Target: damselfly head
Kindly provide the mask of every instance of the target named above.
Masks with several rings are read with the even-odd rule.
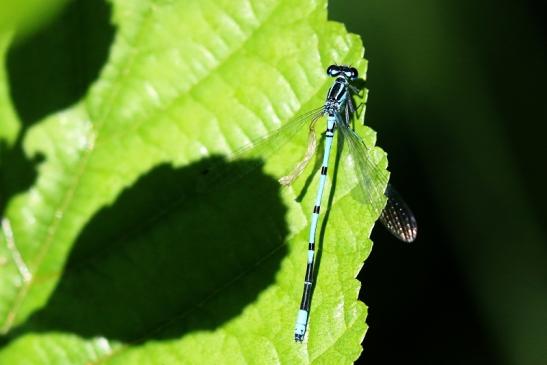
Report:
[[[327,75],[331,77],[336,77],[341,76],[350,81],[356,80],[358,77],[358,70],[353,67],[346,66],[340,65],[330,65],[327,69]]]

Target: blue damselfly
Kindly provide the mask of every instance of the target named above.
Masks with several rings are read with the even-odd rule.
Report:
[[[324,135],[324,142],[319,184],[312,213],[309,232],[307,262],[302,298],[295,325],[294,338],[297,342],[303,341],[308,324],[314,278],[314,268],[316,235],[323,192],[325,187],[330,154],[335,131],[338,131],[339,148],[347,150],[346,156],[352,160],[359,187],[356,198],[366,204],[372,218],[378,217],[382,224],[397,238],[406,242],[412,242],[417,236],[417,224],[412,212],[400,196],[388,183],[389,174],[369,158],[370,149],[352,127],[352,120],[357,111],[353,97],[359,94],[360,89],[352,84],[358,80],[358,71],[352,67],[340,65],[332,65],[327,68],[327,75],[335,79],[328,91],[325,102],[322,106],[296,118],[264,137],[235,153],[233,159],[243,158],[252,155],[266,157],[275,153],[299,131],[308,125],[308,145],[305,155],[295,166],[291,173],[278,179],[282,185],[290,185],[300,176],[314,156],[318,145],[314,126],[320,118],[325,116],[327,125]],[[226,175],[220,173],[218,179],[225,179]]]

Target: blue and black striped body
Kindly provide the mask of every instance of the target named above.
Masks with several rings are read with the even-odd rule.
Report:
[[[306,330],[310,308],[314,271],[315,245],[315,238],[318,223],[322,197],[326,181],[329,158],[334,136],[335,129],[338,123],[344,123],[342,116],[354,111],[349,93],[349,87],[350,81],[354,80],[357,76],[357,70],[344,66],[330,66],[327,72],[329,76],[336,77],[334,84],[329,89],[324,107],[324,112],[327,116],[327,127],[325,135],[325,145],[320,178],[319,185],[311,218],[307,264],[302,298],[295,326],[295,341],[301,342],[303,340]]]

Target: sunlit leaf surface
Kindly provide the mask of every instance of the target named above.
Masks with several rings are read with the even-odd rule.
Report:
[[[308,110],[321,105],[330,81],[324,73],[330,63],[351,64],[365,72],[361,40],[336,23],[327,21],[326,1],[227,1],[120,1],[105,3],[98,1],[69,2],[62,10],[43,11],[50,19],[32,34],[17,38],[11,30],[1,29],[0,48],[5,63],[0,73],[0,206],[2,217],[0,248],[0,364],[196,364],[351,363],[359,356],[365,331],[366,307],[356,299],[361,285],[355,278],[372,245],[368,238],[375,219],[364,206],[352,199],[357,177],[339,173],[335,190],[321,223],[319,265],[308,334],[302,345],[293,342],[293,327],[301,293],[307,253],[307,231],[318,175],[311,165],[293,187],[281,188],[275,179],[290,170],[306,148],[306,129],[273,155],[260,168],[248,169],[253,160],[228,161],[225,157]],[[213,167],[238,178],[203,186],[203,173]],[[369,145],[374,145],[374,132],[357,125]],[[340,161],[341,171],[351,171],[351,161]],[[385,167],[385,155],[377,149],[374,156]]]

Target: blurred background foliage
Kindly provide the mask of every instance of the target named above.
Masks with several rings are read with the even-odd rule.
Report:
[[[363,283],[361,297],[369,307],[368,330],[361,359],[366,364],[547,364],[547,257],[545,175],[547,104],[545,89],[547,78],[547,30],[539,2],[448,0],[444,1],[352,0],[330,2],[329,17],[346,24],[347,29],[362,36],[369,65],[367,86],[370,90],[365,119],[378,133],[378,143],[388,152],[393,181],[415,210],[420,227],[418,240],[410,246],[402,245],[378,229],[373,236],[375,247],[360,276]]]
[[[21,38],[33,33],[33,32],[46,24],[60,12],[68,0],[50,0],[46,1],[38,0],[20,0],[16,2],[11,2],[5,1],[0,4],[0,32],[8,30],[17,27],[18,37]]]

